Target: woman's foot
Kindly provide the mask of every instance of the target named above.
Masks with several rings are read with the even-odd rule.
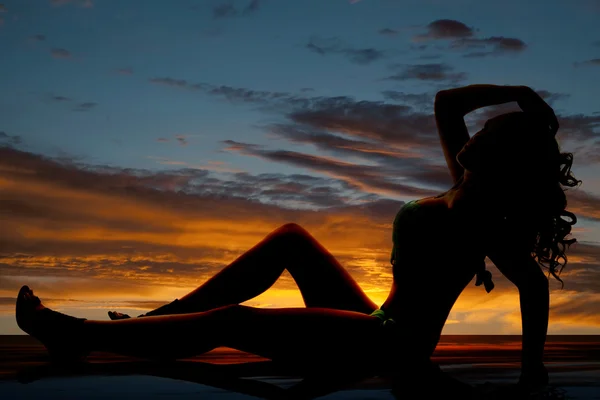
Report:
[[[53,361],[62,362],[71,362],[80,361],[90,352],[86,349],[83,328],[85,319],[69,316],[52,310],[44,306],[39,299],[28,286],[23,286],[18,295],[16,305],[16,318],[18,326],[24,331],[38,340],[46,347]]]
[[[132,318],[127,314],[122,313],[115,311],[108,311],[108,315],[111,320],[119,320]],[[142,316],[144,315],[139,315]]]
[[[153,316],[166,315],[181,314],[187,312],[181,307],[180,302],[177,298],[172,302],[164,305],[160,307],[145,314],[142,314],[137,317]],[[116,320],[127,319],[132,318],[127,314],[114,311],[109,311],[108,315],[111,320]]]

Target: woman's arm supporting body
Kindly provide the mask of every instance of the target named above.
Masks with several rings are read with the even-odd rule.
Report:
[[[548,383],[548,376],[543,363],[543,355],[548,326],[549,314],[549,293],[548,280],[538,264],[528,252],[512,252],[505,247],[501,251],[488,253],[488,256],[497,267],[519,290],[522,325],[522,362],[521,383],[528,385],[543,385]]]
[[[464,169],[455,158],[470,138],[464,119],[465,115],[479,108],[521,100],[529,88],[525,86],[505,86],[478,84],[458,88],[439,91],[435,97],[434,109],[437,127],[445,157],[455,184],[464,173]]]

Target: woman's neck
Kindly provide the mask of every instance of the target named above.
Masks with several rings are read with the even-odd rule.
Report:
[[[463,221],[475,228],[478,227],[483,228],[493,219],[497,218],[497,213],[502,211],[507,206],[502,204],[499,194],[502,190],[493,190],[489,184],[468,171],[466,171],[461,184],[445,193],[443,197],[449,209]]]

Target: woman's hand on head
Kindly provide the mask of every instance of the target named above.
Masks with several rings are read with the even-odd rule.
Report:
[[[543,119],[547,120],[551,131],[555,134],[559,126],[558,120],[553,110],[542,98],[539,94],[529,87],[525,86],[520,86],[520,93],[518,97],[517,102],[522,111],[539,115]]]

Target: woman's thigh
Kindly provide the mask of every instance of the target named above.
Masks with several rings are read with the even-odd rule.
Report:
[[[371,362],[370,358],[376,354],[372,350],[381,349],[383,336],[381,322],[378,318],[363,313],[323,308],[292,308],[270,309],[235,306],[225,311],[223,317],[227,322],[223,325],[225,329],[223,346],[248,352],[277,361],[292,362],[320,366],[353,362]]]

